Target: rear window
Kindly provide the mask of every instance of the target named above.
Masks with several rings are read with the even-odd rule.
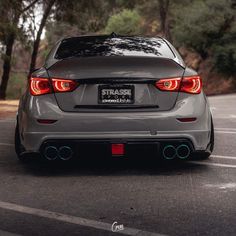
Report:
[[[84,57],[107,56],[136,56],[157,57],[174,58],[174,55],[164,40],[157,38],[130,37],[121,37],[89,36],[90,37],[85,37],[69,38],[62,41],[55,55],[55,59],[62,59],[70,57]]]

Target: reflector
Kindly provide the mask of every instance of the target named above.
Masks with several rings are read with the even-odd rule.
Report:
[[[124,150],[125,146],[124,144],[111,144],[112,154],[113,156],[117,155],[118,156],[123,156],[125,153],[125,148]]]

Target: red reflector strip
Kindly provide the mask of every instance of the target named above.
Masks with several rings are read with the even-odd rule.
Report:
[[[45,124],[52,124],[56,122],[57,120],[41,119],[37,119],[38,123]]]
[[[191,122],[196,121],[197,118],[193,117],[191,118],[178,118],[176,119],[182,122]]]
[[[111,144],[112,155],[115,155],[113,156],[117,155],[121,156],[125,154],[125,151],[124,146],[125,148],[124,144]]]

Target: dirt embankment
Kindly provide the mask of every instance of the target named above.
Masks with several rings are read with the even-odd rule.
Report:
[[[13,118],[14,119],[16,115],[18,107],[19,101],[17,100],[8,100],[4,101],[0,101],[0,119],[11,118]]]
[[[202,60],[202,59],[199,54],[189,51],[185,49],[181,48],[180,52],[183,57],[186,64],[191,68],[192,68],[197,71],[201,76],[203,80],[203,84],[205,93],[208,95],[224,94],[236,92],[236,77],[228,77],[224,75],[222,75],[216,72],[216,71],[213,67],[212,63],[210,59]]]

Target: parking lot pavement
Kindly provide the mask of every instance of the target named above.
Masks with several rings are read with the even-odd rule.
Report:
[[[210,160],[178,163],[146,164],[139,165],[135,163],[109,164],[103,163],[98,166],[94,163],[80,165],[80,163],[51,165],[35,162],[25,165],[18,162],[15,156],[13,142],[15,122],[13,118],[1,117],[0,123],[0,235],[140,235],[236,235],[236,135],[236,95],[209,97],[215,126],[215,150]],[[112,232],[115,228],[118,232]]]

